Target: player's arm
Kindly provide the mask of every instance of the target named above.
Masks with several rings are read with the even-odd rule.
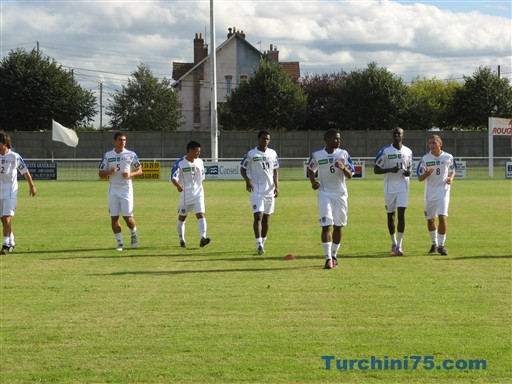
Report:
[[[418,177],[418,181],[422,182],[434,172],[434,168],[427,168],[422,159],[420,161],[418,164],[417,173]]]
[[[316,180],[315,176],[315,172],[311,169],[310,169],[308,165],[307,170],[307,174],[310,181],[313,189],[316,190],[320,187],[320,183]]]
[[[127,179],[138,176],[143,174],[143,171],[141,166],[139,162],[139,166],[136,168],[135,168],[133,172],[127,172],[125,177],[125,174],[122,175]]]
[[[108,161],[107,162],[105,158],[102,160],[102,164],[101,162],[99,172],[99,177],[102,179],[107,179],[112,173],[116,172],[116,167],[109,168]]]
[[[456,172],[452,170],[449,175],[447,180],[446,183],[450,185],[453,184],[454,179],[456,174]]]
[[[246,183],[246,189],[249,193],[250,192],[253,190],[253,186],[252,182],[247,173],[247,169],[242,166],[240,171],[241,175],[244,179]]]
[[[336,160],[334,164],[336,168],[338,168],[344,173],[345,177],[349,179],[352,178],[353,174],[353,163],[350,157],[349,159],[348,157],[347,164],[346,166],[341,160]]]
[[[274,168],[273,173],[274,191],[274,196],[277,197],[278,197],[279,193],[279,187],[278,172],[278,168]]]
[[[35,185],[34,185],[32,177],[29,171],[28,171],[24,173],[24,177],[27,182],[28,182],[29,188],[29,193],[31,196],[35,196],[37,192]]]

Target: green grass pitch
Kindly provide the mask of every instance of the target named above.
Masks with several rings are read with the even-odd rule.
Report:
[[[139,234],[139,249],[116,252],[106,205],[107,183],[98,181],[68,182],[36,182],[38,197],[29,198],[26,182],[20,181],[19,204],[13,223],[17,246],[13,254],[0,256],[0,383],[468,383],[507,383],[511,381],[512,300],[511,185],[509,180],[457,180],[452,189],[447,244],[449,256],[427,255],[430,243],[423,212],[423,184],[412,180],[403,257],[390,256],[381,180],[349,180],[349,225],[344,229],[339,269],[324,271],[315,193],[306,180],[282,181],[264,256],[256,255],[249,198],[242,181],[206,181],[207,231],[213,242],[201,249],[195,217],[187,218],[187,251],[180,248],[176,233],[178,192],[166,181],[135,181],[135,213]],[[433,356],[436,366],[445,360],[486,360],[486,369],[411,369],[327,370],[322,356],[334,356],[338,359],[402,359],[406,356]],[[296,260],[284,260],[287,254],[297,255]]]

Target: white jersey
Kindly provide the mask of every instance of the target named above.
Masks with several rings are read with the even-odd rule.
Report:
[[[274,183],[274,170],[279,168],[279,159],[275,150],[268,148],[263,152],[255,148],[246,153],[246,154],[241,162],[241,166],[248,171],[253,185],[253,189],[252,193],[265,196],[274,195],[275,184]]]
[[[384,175],[384,193],[397,193],[407,191],[409,190],[409,185],[410,181],[409,177],[404,176],[404,171],[406,171],[408,167],[412,166],[413,156],[412,151],[407,147],[402,145],[401,149],[397,149],[392,144],[382,148],[377,155],[374,162],[376,165],[382,169],[391,168],[398,166],[399,170],[397,173],[389,172]]]
[[[182,157],[174,164],[170,174],[170,182],[174,179],[178,181],[184,187],[184,191],[181,192],[183,200],[186,205],[192,204],[200,199],[204,198],[203,180],[205,179],[205,172],[202,158],[198,158],[191,162],[184,157]]]
[[[344,172],[340,169],[334,166],[335,161],[340,160],[354,175],[354,165],[347,151],[339,148],[336,148],[331,155],[324,148],[313,152],[308,162],[307,167],[314,172],[318,172],[318,176],[320,185],[319,191],[323,192],[340,194],[348,197],[348,193],[346,185],[346,178]]]
[[[112,169],[117,169],[117,171],[109,175],[109,180],[111,187],[118,189],[131,189],[132,185],[132,180],[123,178],[123,173],[132,171],[132,168],[137,169],[141,167],[140,162],[135,152],[125,149],[121,153],[117,153],[113,148],[111,151],[105,153],[99,167],[102,171],[108,171]]]
[[[424,155],[418,164],[417,169],[417,173],[418,177],[425,173],[425,169],[434,169],[433,173],[425,179],[425,201],[432,201],[449,197],[450,191],[450,184],[446,183],[451,173],[456,171],[456,163],[451,154],[441,151],[441,154],[437,157],[430,152]]]
[[[28,170],[23,158],[17,153],[9,149],[5,155],[0,155],[0,199],[13,199],[17,198],[18,185],[17,176],[18,170],[23,176]]]

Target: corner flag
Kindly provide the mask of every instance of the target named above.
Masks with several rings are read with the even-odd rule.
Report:
[[[75,147],[78,145],[79,139],[75,131],[71,129],[67,128],[56,122],[52,119],[52,140],[62,142],[71,147]]]

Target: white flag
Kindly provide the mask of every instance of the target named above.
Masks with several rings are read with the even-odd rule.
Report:
[[[79,139],[75,131],[71,129],[67,128],[56,122],[52,119],[52,140],[62,142],[69,146],[74,147],[78,146]]]

